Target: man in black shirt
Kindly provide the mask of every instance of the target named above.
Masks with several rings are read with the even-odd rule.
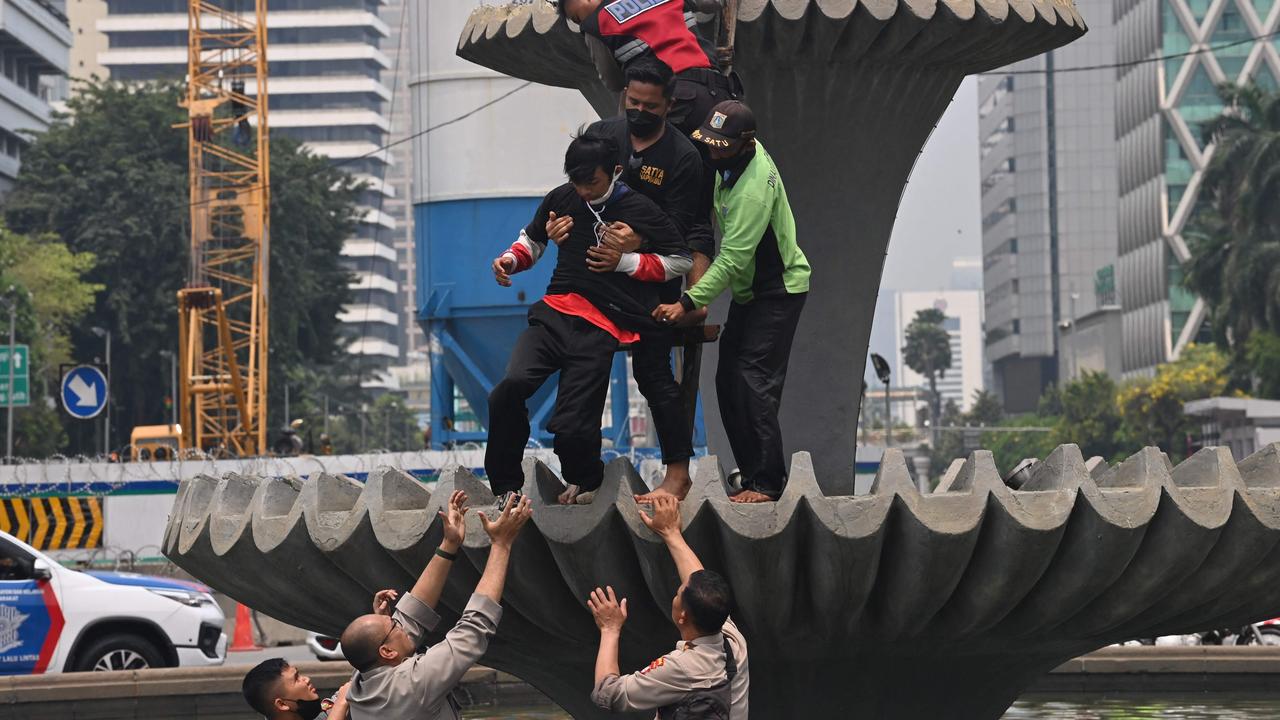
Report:
[[[584,133],[573,140],[566,154],[565,171],[571,181],[549,192],[530,222],[510,248],[493,261],[492,268],[499,285],[510,286],[510,274],[532,267],[548,245],[547,225],[552,216],[572,221],[568,234],[555,240],[558,247],[556,263],[545,297],[529,309],[529,328],[516,340],[504,379],[496,385],[489,398],[489,435],[484,466],[495,496],[519,490],[524,483],[520,465],[530,432],[526,402],[552,373],[560,371],[556,405],[548,425],[569,491],[560,500],[571,503],[578,492],[593,492],[603,481],[600,428],[613,355],[619,345],[639,342],[641,333],[660,333],[663,329],[649,315],[660,302],[661,282],[684,274],[692,264],[680,231],[657,205],[619,180],[623,169],[617,162],[619,148],[611,138]],[[638,253],[622,253],[604,245],[605,234],[614,223],[623,223],[645,241]],[[679,395],[669,365],[649,380],[664,395]]]
[[[714,249],[709,218],[709,201],[704,192],[701,156],[691,142],[665,120],[671,107],[672,71],[659,61],[645,59],[630,65],[626,72],[625,115],[595,122],[587,132],[613,138],[618,142],[624,183],[654,201],[668,216],[685,237],[692,254],[693,266],[688,276],[690,284],[696,282],[709,265]],[[632,369],[640,391],[648,401],[666,469],[661,491],[683,498],[691,482],[688,465],[693,453],[691,419],[679,394],[663,381],[670,370],[671,334],[646,335],[632,349]],[[624,223],[617,223],[606,231],[606,244],[626,253],[638,250],[641,241]],[[661,302],[675,302],[681,293],[681,281],[677,277],[663,284]],[[573,222],[566,218],[552,221],[550,231],[561,238]],[[658,277],[645,277],[656,282]]]

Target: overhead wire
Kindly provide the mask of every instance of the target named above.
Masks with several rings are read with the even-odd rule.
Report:
[[[1280,35],[1280,29],[1269,33],[1217,45],[1207,45],[1181,53],[1163,55],[1132,61],[1065,68],[995,71],[990,71],[976,74],[981,76],[1030,75],[1043,75],[1116,69],[1193,56],[1266,40]]]

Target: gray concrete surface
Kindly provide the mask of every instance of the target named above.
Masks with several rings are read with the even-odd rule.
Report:
[[[707,566],[726,575],[738,596],[735,617],[751,642],[752,704],[762,717],[831,716],[853,707],[868,718],[996,718],[1037,678],[1072,657],[1127,638],[1183,633],[1280,616],[1280,446],[1272,445],[1237,464],[1223,448],[1206,449],[1174,468],[1160,451],[1150,448],[1113,467],[1084,460],[1074,445],[1065,445],[1039,464],[1021,491],[1005,487],[985,450],[952,467],[935,493],[921,494],[911,482],[901,452],[889,451],[869,495],[832,497],[822,494],[807,454],[795,455],[789,487],[779,503],[741,507],[728,502],[722,478],[701,470],[682,508],[686,536]],[[409,588],[441,539],[437,513],[454,488],[465,490],[476,507],[493,502],[487,486],[461,467],[446,470],[434,495],[411,478],[389,468],[374,472],[365,484],[333,475],[302,482],[241,477],[197,478],[180,486],[164,545],[166,555],[197,578],[284,622],[334,634],[367,608],[371,593],[383,587]],[[554,502],[560,483],[542,466],[529,459],[524,490],[534,498],[535,516],[517,543],[504,600],[505,616],[484,664],[518,675],[579,718],[606,718],[588,703],[597,633],[584,603],[590,589],[608,583],[629,599],[630,616],[622,642],[624,668],[640,668],[677,639],[667,616],[677,577],[664,547],[641,523],[631,494],[641,481],[624,459],[609,464],[604,485],[591,505],[563,507]],[[487,554],[487,539],[472,514],[464,548],[440,603],[446,622],[454,621],[473,589]]]
[[[759,138],[776,160],[796,218],[799,242],[813,266],[811,290],[797,334],[781,411],[788,451],[810,451],[828,494],[852,492],[860,387],[875,302],[891,231],[905,183],[919,153],[965,75],[990,70],[1065,44],[1084,34],[1085,25],[1070,0],[743,0],[740,4],[735,58],[759,126]],[[457,52],[461,57],[504,74],[544,84],[579,89],[600,114],[614,115],[618,101],[598,80],[577,26],[563,21],[548,3],[478,7],[462,31]],[[714,377],[719,347],[706,345],[701,382],[711,449],[733,467],[716,408]],[[724,300],[712,312],[713,320],[724,321]]]

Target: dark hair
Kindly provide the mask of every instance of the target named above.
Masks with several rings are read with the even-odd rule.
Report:
[[[673,74],[671,68],[665,63],[655,58],[646,57],[631,63],[625,70],[624,77],[627,84],[634,82],[653,85],[661,87],[664,97],[670,99],[674,91]]]
[[[249,705],[258,713],[269,718],[275,711],[273,703],[276,698],[277,684],[281,681],[284,671],[289,667],[289,663],[282,658],[271,658],[260,663],[254,667],[245,675],[242,685],[242,694]]]
[[[697,629],[709,634],[719,632],[731,611],[733,603],[732,591],[726,580],[716,572],[708,570],[700,570],[691,574],[681,596],[685,610],[689,615]]]
[[[602,169],[607,177],[611,175],[619,160],[619,149],[615,140],[607,136],[586,131],[580,128],[568,147],[565,157],[564,170],[572,183],[581,184],[589,182],[593,177],[597,168]]]

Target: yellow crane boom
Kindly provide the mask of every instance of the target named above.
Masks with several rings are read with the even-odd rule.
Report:
[[[191,243],[188,285],[178,292],[181,427],[184,447],[240,457],[267,453],[269,233],[269,162],[267,70],[266,0],[254,0],[253,16],[234,10],[240,0],[189,0],[189,47],[187,92],[182,104],[188,110]]]

